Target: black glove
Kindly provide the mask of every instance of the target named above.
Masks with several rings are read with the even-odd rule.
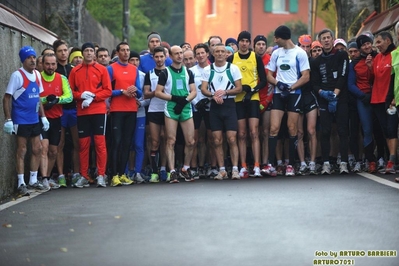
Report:
[[[198,110],[205,109],[206,105],[211,101],[207,98],[204,98],[200,100],[200,102],[199,100],[195,106],[196,109]]]
[[[243,103],[249,103],[251,99],[251,98],[253,95],[253,93],[251,92],[247,92],[244,97],[243,99]]]
[[[366,93],[361,99],[361,100],[363,104],[368,104],[366,105],[370,104],[371,98],[371,93]]]
[[[183,105],[179,103],[177,103],[174,108],[174,111],[176,115],[180,115],[181,114],[183,109],[185,105]]]
[[[53,106],[59,102],[59,98],[57,98],[55,97],[54,99],[50,101],[47,99],[48,103],[47,101],[47,104],[44,105],[44,109],[47,110],[51,109]],[[46,97],[48,98],[48,96]]]
[[[188,102],[185,97],[183,99],[179,100],[181,102],[177,102],[175,107],[173,109],[177,115],[181,114],[181,113]],[[179,97],[184,97],[182,96],[181,96]]]
[[[51,102],[55,100],[57,97],[53,94],[51,94],[46,97],[47,102]]]
[[[186,96],[180,96],[172,95],[172,101],[177,102],[175,103],[185,104],[187,103]]]
[[[242,85],[242,90],[248,93],[252,92],[251,91],[251,87],[248,85]]]

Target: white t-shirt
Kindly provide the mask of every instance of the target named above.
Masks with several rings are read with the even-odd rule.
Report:
[[[276,80],[284,83],[290,86],[297,82],[300,77],[300,72],[310,69],[308,57],[306,53],[302,48],[296,46],[292,49],[285,49],[281,47],[274,51],[268,64],[267,69],[271,71],[276,73]],[[282,93],[279,89],[275,88],[274,93]],[[297,90],[290,93],[300,93],[300,90]]]
[[[227,63],[223,66],[221,67],[217,67],[213,62],[214,71],[214,75],[210,85],[209,83],[208,85],[208,89],[212,92],[214,92],[218,90],[230,90],[235,88],[235,84],[230,81],[228,77],[226,69],[227,69],[228,63],[226,62]],[[243,78],[241,72],[237,66],[233,64],[230,64],[230,72],[234,82]],[[204,69],[202,77],[202,81],[210,82],[209,81],[209,80],[211,72],[211,68],[212,67],[208,66],[204,68]],[[227,95],[229,96],[225,96],[222,98],[235,98],[235,95]]]
[[[18,89],[19,90],[23,85],[23,78],[20,72],[18,71],[14,71],[16,72],[13,72],[10,78],[6,91],[7,94],[13,95],[14,98],[17,99],[19,95],[14,95]],[[36,77],[38,77],[40,86],[40,92],[38,93],[42,93],[44,89],[43,88],[42,82],[40,76],[41,78],[41,75],[39,71],[35,70],[31,73],[28,72],[22,67],[19,69],[22,70],[25,74],[28,79],[32,82],[36,82]]]
[[[152,97],[150,102],[149,105],[148,112],[163,112],[165,104],[166,101],[162,99],[156,97]],[[155,70],[153,69],[146,74],[150,76],[149,77],[151,84],[150,88],[152,92],[155,91],[158,83],[159,76],[155,74]]]
[[[202,76],[204,71],[204,68],[203,68],[198,65],[196,65],[192,67],[189,69],[193,72],[196,90],[197,90],[197,94],[195,98],[192,101],[193,106],[201,100],[202,99],[207,97],[203,95],[201,91],[202,80]]]

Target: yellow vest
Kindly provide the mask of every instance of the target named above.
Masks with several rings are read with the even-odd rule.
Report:
[[[251,50],[251,54],[248,59],[241,59],[238,53],[239,52],[234,53],[233,63],[238,66],[241,72],[242,76],[242,85],[248,85],[253,89],[258,83],[258,76],[257,65],[256,54],[252,51]],[[239,102],[242,101],[246,93],[244,91],[236,95],[235,102]],[[260,100],[258,91],[251,97],[251,100]]]

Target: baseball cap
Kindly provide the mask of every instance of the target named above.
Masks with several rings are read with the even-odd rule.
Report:
[[[346,41],[340,38],[339,38],[335,40],[333,46],[334,44],[334,48],[337,44],[343,44],[341,45],[345,46],[345,49],[347,47],[347,43],[345,42]]]

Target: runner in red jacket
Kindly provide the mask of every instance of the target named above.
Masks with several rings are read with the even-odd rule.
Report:
[[[94,51],[94,45],[91,43],[85,43],[82,47],[82,52],[84,60],[83,63],[73,68],[69,76],[69,80],[74,98],[77,102],[77,109],[80,153],[80,173],[81,177],[72,186],[80,188],[89,186],[88,178],[89,156],[91,137],[93,134],[95,147],[98,173],[97,180],[97,186],[106,187],[104,178],[107,160],[107,155],[105,137],[106,113],[106,105],[105,100],[112,95],[111,84],[107,69],[94,61],[95,54]]]

